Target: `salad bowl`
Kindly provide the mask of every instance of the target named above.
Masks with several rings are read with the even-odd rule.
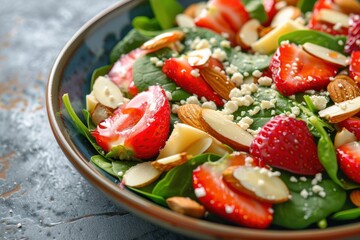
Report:
[[[120,187],[119,180],[110,175],[90,162],[90,158],[97,153],[92,146],[73,124],[66,111],[62,99],[63,94],[68,93],[71,99],[73,109],[78,116],[82,115],[82,110],[85,106],[85,96],[90,92],[90,80],[94,70],[109,63],[109,56],[111,49],[132,29],[131,20],[136,16],[148,16],[151,10],[148,2],[140,0],[126,0],[113,5],[96,16],[83,26],[70,40],[62,50],[53,66],[48,80],[46,101],[48,115],[51,127],[58,143],[69,160],[82,175],[92,184],[116,203],[143,218],[160,226],[191,237],[205,239],[301,239],[344,238],[360,234],[360,223],[353,222],[339,226],[333,226],[323,229],[288,230],[277,228],[272,228],[263,230],[253,229],[197,219],[181,215],[160,206],[124,187]],[[185,7],[195,1],[180,1]]]

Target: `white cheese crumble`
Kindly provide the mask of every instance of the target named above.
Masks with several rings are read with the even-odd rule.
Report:
[[[252,74],[253,77],[260,78],[262,76],[262,72],[258,70],[255,70]]]
[[[300,196],[306,199],[308,198],[309,194],[307,190],[305,189],[304,189],[300,192]]]
[[[230,48],[231,46],[231,45],[230,41],[226,40],[224,40],[220,42],[220,46],[224,48]]]
[[[196,188],[195,187],[194,192],[197,198],[205,197],[206,196],[206,192],[204,188],[202,187],[198,187],[200,188]]]
[[[222,62],[227,59],[227,55],[225,51],[220,48],[215,48],[213,52],[212,57],[213,57],[221,61]]]
[[[195,68],[196,69],[192,69],[190,73],[192,76],[196,77],[200,77],[200,74],[199,69]]]
[[[212,101],[207,101],[203,103],[202,106],[204,108],[215,110],[217,110],[217,108],[216,104]]]
[[[328,102],[328,99],[324,96],[320,96],[312,95],[314,96],[310,96],[310,98],[313,104],[317,110],[321,110],[325,109]]]
[[[234,206],[225,205],[225,211],[228,215],[229,214],[233,213],[234,209]]]
[[[273,81],[272,80],[270,77],[264,76],[262,78],[261,76],[258,80],[258,84],[261,86],[271,86]]]

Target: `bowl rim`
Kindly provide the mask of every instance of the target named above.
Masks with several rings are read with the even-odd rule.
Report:
[[[117,203],[139,216],[151,222],[179,233],[194,237],[205,238],[238,238],[240,237],[248,239],[299,239],[310,238],[314,239],[327,238],[331,239],[341,237],[353,236],[360,233],[360,228],[358,223],[340,226],[336,226],[326,229],[294,230],[260,230],[214,223],[203,220],[195,219],[175,213],[152,202],[128,190],[122,190],[115,184],[102,175],[97,169],[91,166],[86,158],[76,147],[70,136],[66,131],[63,122],[59,113],[60,107],[60,99],[59,92],[63,71],[77,48],[84,40],[86,36],[94,26],[99,26],[104,23],[113,16],[117,16],[119,10],[130,8],[137,5],[144,0],[123,0],[116,3],[102,11],[85,23],[70,39],[59,53],[50,71],[46,88],[46,107],[49,123],[57,142],[66,156],[76,169],[94,186]]]

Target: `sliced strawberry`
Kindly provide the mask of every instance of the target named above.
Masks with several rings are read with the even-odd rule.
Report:
[[[351,117],[337,124],[339,128],[345,128],[349,131],[355,134],[357,140],[360,140],[360,118],[358,117]]]
[[[317,151],[317,146],[305,122],[301,120],[298,120],[285,116],[280,115],[275,117],[263,126],[258,135],[254,139],[250,147],[250,153],[256,158],[273,167],[279,168],[293,173],[305,175],[313,175],[323,171],[324,169],[318,158]]]
[[[244,23],[250,18],[249,15],[241,1],[237,0],[210,0],[207,5],[206,9],[204,9],[200,16],[195,20],[195,24],[200,27],[208,28],[220,34],[223,33],[228,33],[230,41],[235,42],[235,35],[239,30]]]
[[[350,77],[354,79],[358,84],[360,87],[360,51],[354,51],[356,52],[352,52],[350,60],[350,64],[349,69]]]
[[[139,49],[135,49],[129,53],[121,56],[118,61],[114,64],[112,68],[108,74],[109,78],[116,84],[117,84],[122,92],[128,93],[131,96],[129,97],[133,97],[139,92],[134,84],[133,79],[132,68],[134,63],[136,59],[146,54],[146,51]]]
[[[348,33],[348,28],[344,27],[340,27],[339,29],[334,28],[334,24],[322,21],[319,18],[319,14],[320,10],[325,9],[329,9],[337,11],[340,11],[339,7],[331,0],[318,0],[315,4],[314,6],[312,15],[308,25],[309,28],[315,30],[323,32],[334,35],[347,35]]]
[[[338,68],[336,65],[327,62],[319,58],[313,56],[304,51],[302,48],[292,44],[282,44],[277,50],[270,63],[270,70],[271,70],[275,85],[280,92],[285,95],[290,95],[308,90],[320,90],[327,86],[330,80],[330,78],[336,75]]]
[[[272,221],[271,205],[266,203],[262,203],[250,197],[234,191],[225,183],[222,177],[222,173],[227,167],[240,165],[244,165],[247,154],[242,154],[235,158],[224,158],[215,163],[211,163],[209,162],[202,165],[193,171],[193,186],[199,201],[211,212],[237,224],[249,227],[258,228],[267,228]]]
[[[182,57],[183,58],[171,58],[165,61],[162,70],[166,75],[169,78],[186,91],[192,94],[196,94],[199,98],[204,97],[209,101],[213,101],[217,106],[223,106],[224,103],[221,98],[205,81],[200,75],[197,76],[191,73],[195,68],[191,66],[188,62],[186,58]]]
[[[268,18],[267,17],[267,21],[264,24],[264,26],[268,26],[270,25],[272,20],[278,11],[276,7],[277,0],[263,0],[263,5]]]
[[[358,142],[349,142],[351,143],[344,144],[337,148],[337,158],[341,169],[348,178],[359,184],[360,184],[360,143]]]
[[[350,15],[349,27],[347,39],[345,47],[345,52],[350,54],[351,52],[360,50],[360,15],[358,14],[353,14],[355,15]]]
[[[164,146],[170,130],[170,106],[164,91],[160,86],[151,86],[148,91],[142,92],[135,96],[130,102],[116,110],[112,116],[106,119],[98,125],[96,129],[91,133],[95,138],[97,143],[108,153],[112,148],[120,145],[124,147],[122,154],[126,157],[129,150],[135,158],[144,159],[148,159],[156,156],[161,148]]]

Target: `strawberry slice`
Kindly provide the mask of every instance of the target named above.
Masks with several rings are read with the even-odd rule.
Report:
[[[198,75],[194,74],[195,68],[190,65],[185,57],[180,58],[171,58],[165,61],[162,70],[166,75],[169,78],[186,91],[192,94],[196,94],[199,98],[204,97],[209,101],[213,101],[217,106],[223,106],[224,103],[221,98],[206,82],[198,73]],[[218,62],[213,60],[215,66]]]
[[[350,15],[349,26],[348,34],[346,44],[344,49],[346,53],[350,54],[351,52],[360,50],[360,15],[358,14],[352,14],[354,15]]]
[[[146,51],[140,49],[136,49],[126,54],[121,56],[118,61],[114,64],[112,68],[108,74],[109,78],[116,84],[117,84],[122,92],[127,93],[131,96],[129,97],[134,97],[139,92],[134,83],[133,80],[132,68],[134,63],[136,59],[146,54]]]
[[[234,191],[226,184],[222,177],[222,173],[227,167],[241,165],[245,165],[245,158],[249,155],[241,154],[236,157],[224,158],[215,163],[208,162],[200,166],[193,171],[193,186],[198,199],[206,208],[208,210],[213,213],[237,224],[249,227],[260,228],[267,228],[270,224],[272,220],[271,205],[267,203],[262,203],[250,197]]]
[[[245,22],[249,20],[249,15],[241,1],[237,0],[210,0],[207,5],[207,6],[202,12],[199,17],[195,18],[195,23],[198,27],[202,27],[210,29],[220,34],[223,33],[227,33],[231,42],[235,43],[235,34],[239,31],[241,27]]]
[[[277,0],[263,0],[263,3],[264,9],[267,15],[267,21],[262,25],[267,26],[269,26],[270,25],[272,20],[276,14],[277,14],[278,10],[276,7]]]
[[[348,28],[344,27],[340,27],[339,29],[335,28],[334,29],[334,24],[323,21],[322,22],[319,18],[320,11],[323,9],[329,9],[337,11],[340,11],[339,7],[331,0],[318,0],[315,4],[314,6],[312,15],[310,20],[309,21],[308,27],[311,29],[323,32],[334,35],[347,35],[348,33]]]
[[[319,58],[313,56],[304,51],[301,47],[299,47],[294,44],[283,44],[276,51],[270,63],[270,69],[272,72],[273,79],[278,91],[285,95],[290,95],[308,90],[320,90],[327,86],[330,80],[330,78],[336,75],[338,68],[336,65],[327,62]]]
[[[337,124],[339,128],[345,128],[349,131],[353,133],[354,133],[355,137],[356,135],[357,140],[360,140],[360,118],[358,117],[351,117]]]
[[[250,153],[256,158],[268,165],[288,171],[293,173],[305,175],[315,175],[315,174],[323,171],[324,169],[319,160],[317,154],[317,146],[305,122],[301,120],[298,120],[285,116],[280,115],[275,117],[263,126],[258,135],[254,139],[250,147]]]
[[[360,51],[355,51],[353,52],[352,52],[350,60],[349,73],[350,77],[354,79],[358,84],[360,87]]]
[[[125,158],[129,158],[129,154],[140,159],[148,159],[156,156],[161,148],[164,146],[170,130],[170,106],[163,89],[158,86],[151,86],[148,91],[142,92],[137,95],[126,104],[117,109],[114,114],[100,123],[92,133],[95,138],[97,143],[108,153],[113,147],[119,146],[123,146],[120,154]]]
[[[360,143],[358,142],[349,142],[351,143],[344,144],[337,148],[337,157],[339,164],[340,167],[346,176],[350,179],[359,184],[360,184]]]

